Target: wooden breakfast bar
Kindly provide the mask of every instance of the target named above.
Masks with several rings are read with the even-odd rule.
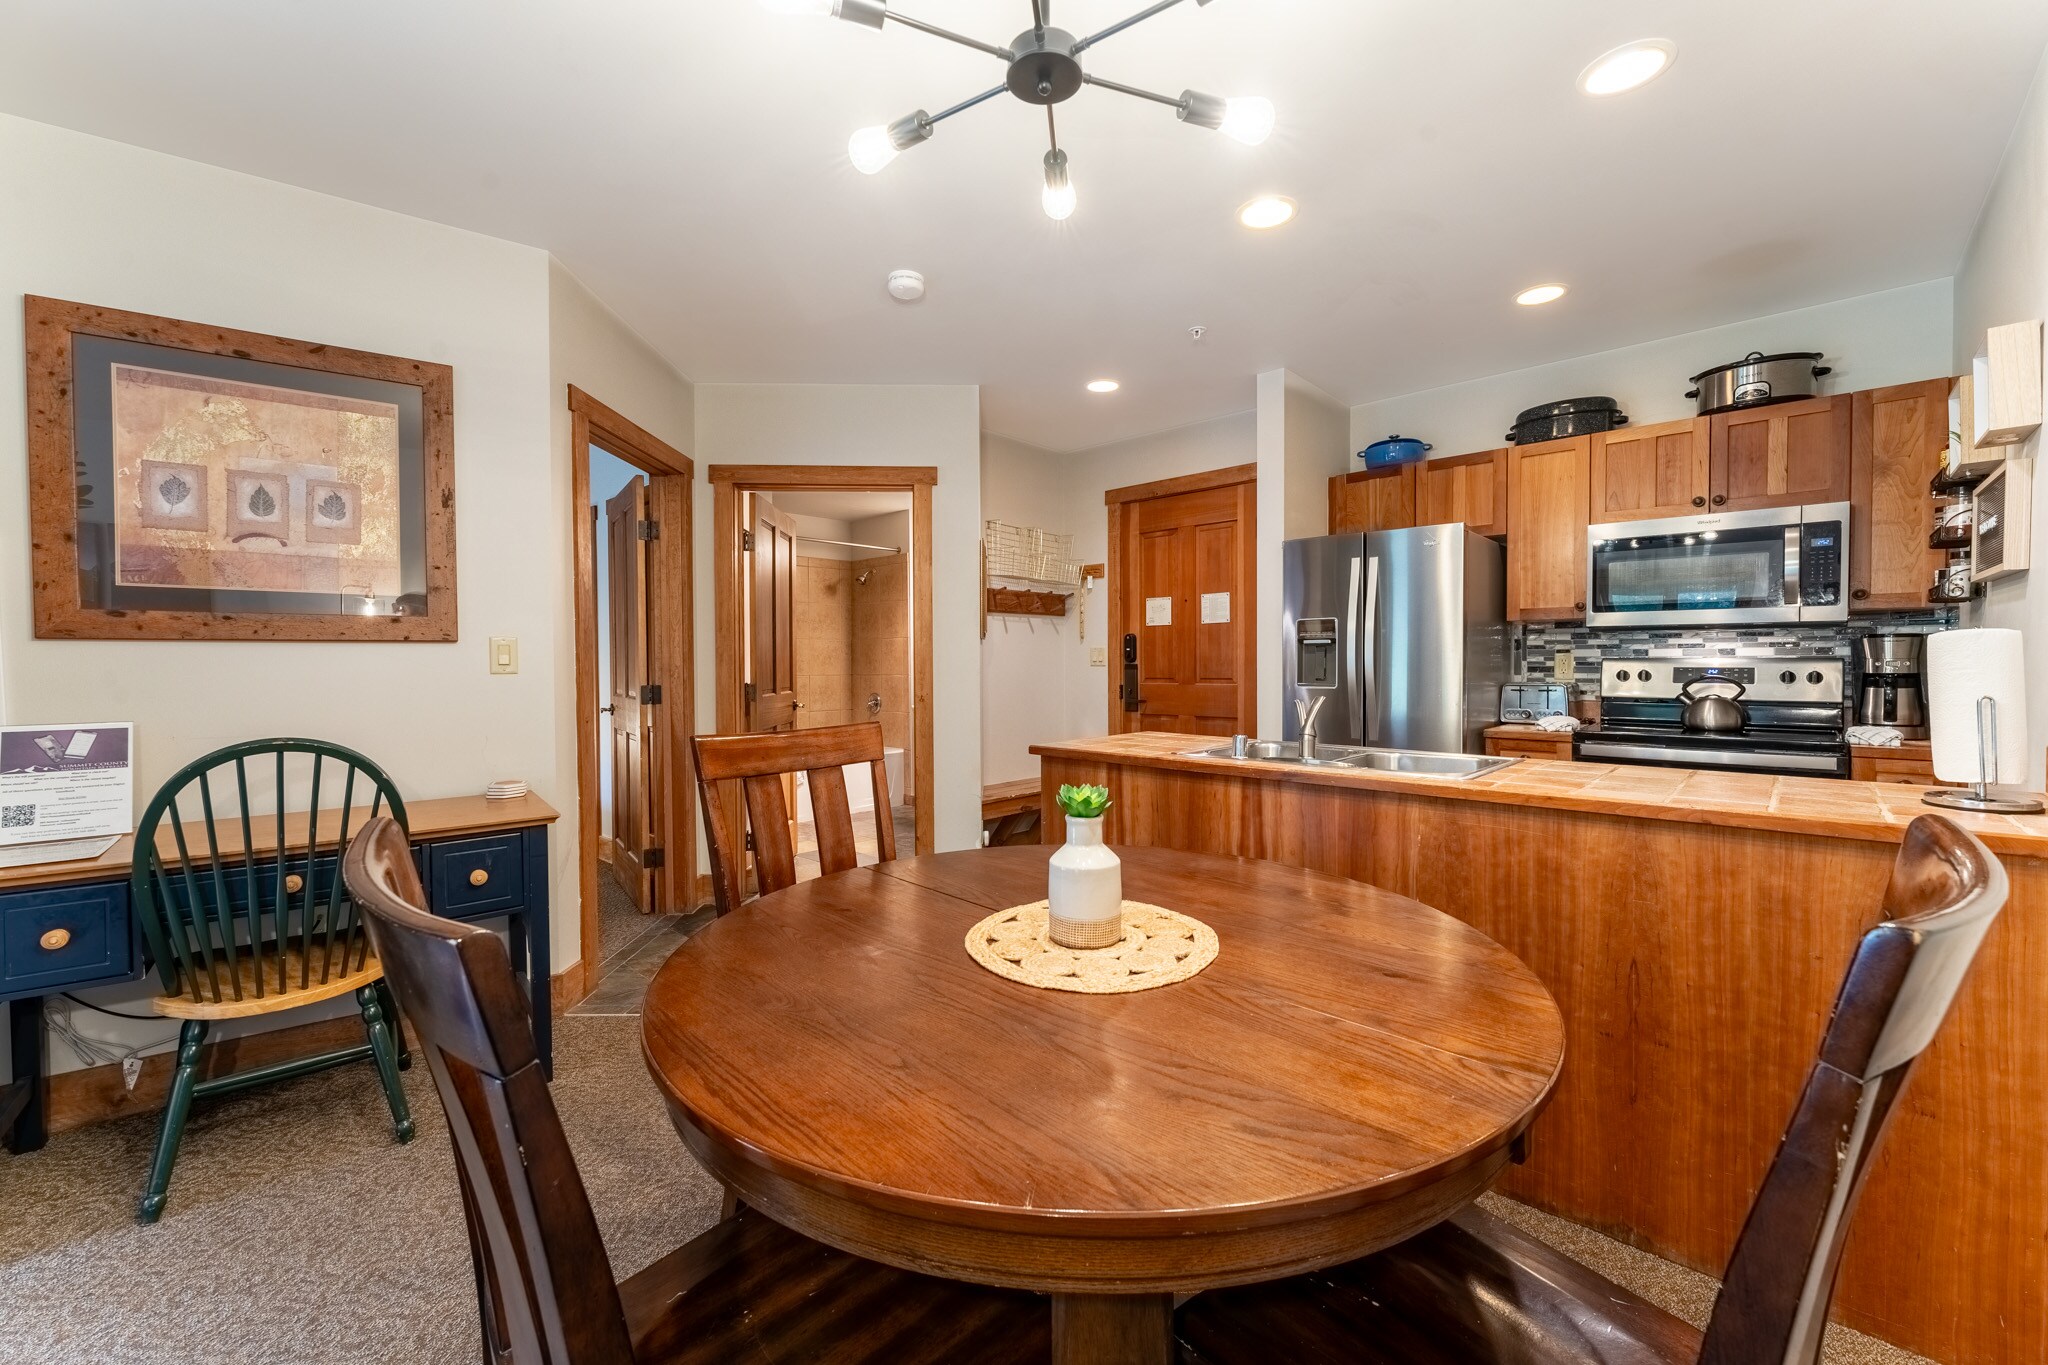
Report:
[[[1530,965],[1564,1012],[1568,1059],[1550,1106],[1532,1129],[1529,1161],[1504,1175],[1502,1192],[1718,1277],[1791,1112],[1859,933],[1873,923],[1900,839],[1923,807],[1917,788],[1896,785],[1527,760],[1465,781],[1192,756],[1215,742],[1183,735],[1132,734],[1038,746],[1046,840],[1062,840],[1065,824],[1053,795],[1063,783],[1109,787],[1108,842],[1258,858],[1352,878],[1411,897],[1472,925]],[[1905,1094],[1856,1213],[1834,1309],[1837,1320],[1950,1365],[2048,1360],[2048,981],[2048,818],[1949,813],[2005,861],[2013,894],[1954,1010]]]

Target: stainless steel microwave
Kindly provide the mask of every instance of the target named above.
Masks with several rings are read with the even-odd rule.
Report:
[[[1724,625],[1844,621],[1849,613],[1845,579],[1851,523],[1848,503],[1831,503],[1590,526],[1588,534],[1586,625],[1598,627]]]

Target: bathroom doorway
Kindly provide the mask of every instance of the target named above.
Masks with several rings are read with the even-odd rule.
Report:
[[[915,846],[915,737],[911,723],[913,664],[910,492],[899,490],[750,490],[753,572],[744,577],[749,589],[749,695],[754,713],[749,729],[791,728],[800,730],[872,721],[882,726],[891,806],[889,814],[902,849]],[[818,875],[817,843],[807,778],[798,773],[791,793],[799,878]],[[864,863],[878,856],[871,781],[864,771],[845,774],[858,851]]]

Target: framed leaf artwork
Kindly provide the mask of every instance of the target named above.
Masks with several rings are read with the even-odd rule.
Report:
[[[457,639],[452,433],[452,369],[443,365],[31,296],[25,300],[29,412],[29,461],[35,628],[41,638],[446,641]]]

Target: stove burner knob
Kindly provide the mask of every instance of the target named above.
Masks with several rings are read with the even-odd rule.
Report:
[[[1818,670],[1808,671],[1806,677],[1806,681],[1810,684],[1818,686],[1824,682],[1824,674]]]
[[[1637,672],[1636,677],[1638,681],[1646,683],[1651,681],[1652,675],[1649,670],[1644,669]]]
[[[1797,680],[1797,674],[1791,670],[1784,670],[1780,676],[1780,681],[1785,684],[1794,684]]]
[[[1629,680],[1630,674],[1626,668],[1617,671],[1616,681],[1621,682],[1625,682]]]

